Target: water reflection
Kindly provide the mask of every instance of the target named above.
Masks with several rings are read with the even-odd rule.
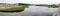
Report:
[[[53,14],[57,9],[58,8],[51,8],[40,6],[29,6],[29,8],[26,8],[25,11],[29,13],[29,16],[52,16]]]

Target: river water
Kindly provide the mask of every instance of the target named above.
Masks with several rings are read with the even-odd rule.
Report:
[[[29,16],[52,16],[54,12],[56,12],[58,8],[51,8],[40,6],[29,6],[29,8],[25,8],[25,11],[29,13]]]

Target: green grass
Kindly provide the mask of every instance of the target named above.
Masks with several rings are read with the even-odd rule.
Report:
[[[0,12],[7,11],[5,12],[10,12],[13,11],[11,12],[16,11],[14,12],[19,11],[24,11],[25,7],[23,6],[18,6],[15,8],[0,8]]]

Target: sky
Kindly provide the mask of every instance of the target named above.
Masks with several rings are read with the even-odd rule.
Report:
[[[60,2],[60,0],[0,0],[0,3],[23,3],[34,4],[59,4]]]
[[[60,0],[20,0],[21,3],[25,3],[34,4],[59,4],[60,2]]]
[[[19,0],[0,0],[0,3],[19,3]]]

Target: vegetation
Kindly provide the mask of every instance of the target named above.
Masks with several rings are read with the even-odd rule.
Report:
[[[18,6],[15,8],[0,8],[0,12],[19,12],[24,11],[25,7],[23,6]]]
[[[18,3],[18,5],[22,5],[29,6],[31,4],[20,3]]]
[[[25,7],[25,8],[29,8],[27,7],[31,4],[20,3],[17,5],[21,6],[21,5]]]
[[[52,8],[58,8],[58,6],[56,5],[50,5],[47,7]]]
[[[27,9],[30,4],[19,3],[17,4],[20,5],[15,8],[0,8],[0,12],[19,12],[24,11],[24,10],[27,6]]]
[[[38,6],[44,6],[50,8],[58,8],[60,6],[54,5],[56,4],[50,5],[46,5],[42,4],[40,5],[35,5]]]

